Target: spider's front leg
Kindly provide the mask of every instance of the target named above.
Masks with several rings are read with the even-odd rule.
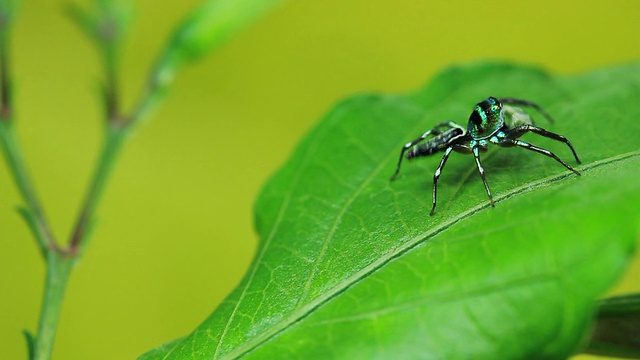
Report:
[[[459,144],[454,144],[447,148],[439,165],[434,174],[433,183],[433,200],[432,208],[429,215],[432,216],[435,211],[437,200],[437,183],[443,169],[452,151],[454,150],[457,152],[467,154],[471,153],[471,148],[465,145]]]
[[[472,148],[472,150],[476,163],[479,174],[482,180],[488,196],[492,207],[495,207],[494,201],[488,184],[486,180],[485,172],[480,160],[479,154],[480,150],[486,151],[486,146],[478,145]]]

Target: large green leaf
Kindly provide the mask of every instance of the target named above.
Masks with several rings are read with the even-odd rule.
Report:
[[[338,105],[301,143],[287,163],[266,185],[256,205],[256,227],[261,239],[255,260],[242,283],[191,335],[145,355],[140,359],[230,359],[244,356],[254,359],[299,358],[408,358],[468,359],[525,358],[546,359],[567,357],[582,346],[592,320],[594,301],[622,272],[634,249],[640,214],[639,170],[640,164],[640,63],[572,77],[553,77],[540,70],[504,64],[486,63],[448,69],[417,93],[397,96],[375,95],[357,96]],[[490,95],[518,97],[538,102],[554,116],[556,124],[538,124],[570,138],[583,161],[580,178],[550,158],[519,148],[492,150],[482,158],[497,207],[491,208],[471,156],[453,154],[439,181],[439,202],[434,216],[430,217],[432,176],[441,156],[407,162],[395,182],[388,182],[402,145],[444,119],[465,123],[475,103]],[[533,135],[524,135],[526,140],[550,149],[572,164],[576,164],[566,145]]]

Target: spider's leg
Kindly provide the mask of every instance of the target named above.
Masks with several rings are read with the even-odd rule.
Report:
[[[552,123],[555,121],[553,119],[545,110],[535,103],[530,101],[512,98],[501,98],[499,99],[498,99],[501,103],[506,104],[531,107],[535,109],[539,112]]]
[[[436,135],[440,134],[440,131],[436,129],[431,129],[422,134],[419,138],[405,144],[402,149],[399,158],[396,169],[390,180],[393,181],[399,173],[402,161],[404,157],[405,152],[412,147],[416,145],[425,139],[432,134]]]
[[[433,203],[432,208],[429,215],[433,215],[435,210],[436,205],[437,193],[437,183],[443,169],[453,149],[457,152],[463,153],[470,154],[472,149],[465,145],[455,144],[446,149],[442,159],[434,175],[433,182]]]
[[[438,124],[433,128],[435,129],[439,129],[458,128],[464,130],[465,128],[458,124],[452,121],[446,121]]]
[[[437,183],[443,169],[453,149],[453,146],[449,146],[445,151],[441,161],[439,165],[434,174],[433,181],[433,203],[432,208],[429,215],[433,215],[435,210],[436,205],[437,193]]]
[[[504,147],[516,146],[531,150],[550,157],[554,159],[573,172],[577,175],[582,175],[578,171],[573,168],[558,157],[552,152],[548,150],[544,149],[523,141],[516,139],[512,139],[506,138],[501,141],[498,145]]]
[[[486,180],[485,173],[485,172],[481,164],[479,154],[480,148],[481,147],[477,146],[472,148],[472,150],[480,176],[482,180],[488,196],[490,200],[492,208],[493,207],[495,206],[489,186]]]
[[[516,127],[507,132],[506,137],[513,140],[517,139],[525,133],[529,131],[548,138],[558,141],[562,142],[568,146],[571,150],[578,164],[582,163],[581,162],[575,150],[569,140],[565,137],[561,135],[551,132],[539,127],[532,125],[528,124],[524,124]]]

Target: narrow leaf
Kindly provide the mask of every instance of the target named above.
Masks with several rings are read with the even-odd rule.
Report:
[[[593,330],[589,344],[585,352],[588,353],[636,359],[640,358],[640,294],[633,294],[605,299],[599,303],[595,329]]]
[[[35,346],[36,338],[28,330],[24,329],[23,332],[27,345],[28,355],[28,359],[30,360],[34,360],[35,352]]]
[[[406,95],[365,95],[346,100],[329,113],[305,138],[282,169],[265,185],[256,205],[256,227],[261,239],[255,260],[242,282],[228,298],[186,338],[141,359],[271,359],[275,358],[428,359],[565,358],[582,347],[593,321],[595,301],[620,275],[635,250],[640,212],[640,192],[636,189],[640,159],[640,63],[571,77],[553,77],[542,70],[499,63],[483,63],[447,69],[419,91]],[[566,145],[530,133],[522,138],[555,152],[581,172],[580,178],[549,157],[517,148],[495,148],[482,156],[488,182],[493,190],[496,207],[491,209],[472,156],[453,154],[440,178],[438,207],[434,216],[430,216],[432,178],[441,156],[407,162],[395,182],[389,182],[402,145],[444,120],[453,120],[465,125],[475,103],[489,96],[522,98],[539,103],[557,120],[554,124],[539,124],[570,139],[584,163],[577,165]]]
[[[205,0],[200,7],[196,9],[180,24],[171,37],[156,69],[156,83],[164,85],[172,80],[176,71],[187,63],[194,61],[213,51],[245,27],[283,1],[281,0]]]
[[[48,247],[47,240],[42,230],[40,229],[40,225],[37,220],[32,211],[26,207],[22,206],[17,206],[16,210],[21,216],[24,220],[28,226],[37,242],[40,252],[44,259],[46,259],[47,251]]]

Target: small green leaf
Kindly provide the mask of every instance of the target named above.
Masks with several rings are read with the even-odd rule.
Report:
[[[173,79],[175,72],[187,63],[194,61],[213,51],[242,29],[283,1],[281,0],[205,0],[202,5],[189,15],[174,32],[158,64],[155,81],[162,87]]]
[[[47,252],[48,246],[47,241],[44,235],[42,230],[40,229],[40,225],[37,220],[33,213],[29,208],[22,206],[18,206],[16,209],[19,214],[24,220],[26,222],[34,237],[37,240],[40,252],[44,259],[46,259]]]
[[[605,299],[599,302],[596,325],[591,335],[591,338],[587,348],[584,352],[588,353],[636,359],[640,358],[640,294],[631,294],[629,295],[621,296]]]
[[[634,294],[630,294],[612,297],[601,300],[598,305],[598,317],[611,317],[622,316],[632,314],[640,314],[640,293],[636,293]],[[640,335],[639,331],[638,335]]]
[[[28,330],[24,329],[23,332],[27,345],[28,355],[28,359],[30,360],[34,360],[36,338]]]
[[[448,69],[416,93],[401,96],[377,95],[360,96],[341,103],[303,140],[288,162],[266,185],[256,204],[256,227],[261,239],[254,262],[242,282],[214,312],[188,336],[140,359],[284,359],[340,358],[349,359],[489,359],[506,358],[563,359],[582,348],[593,320],[595,300],[619,277],[635,249],[640,215],[640,193],[637,186],[640,164],[640,63],[571,77],[552,77],[541,70],[498,63],[485,63]],[[577,166],[566,145],[528,133],[523,139],[553,151],[583,173],[579,178],[549,157],[517,148],[495,148],[482,156],[488,182],[493,190],[496,207],[491,209],[472,156],[453,154],[440,178],[438,207],[434,216],[430,216],[432,178],[441,156],[407,162],[395,182],[389,182],[402,145],[444,120],[453,120],[465,125],[475,103],[489,96],[523,98],[539,103],[557,120],[555,124],[539,124],[570,139],[584,163]]]

